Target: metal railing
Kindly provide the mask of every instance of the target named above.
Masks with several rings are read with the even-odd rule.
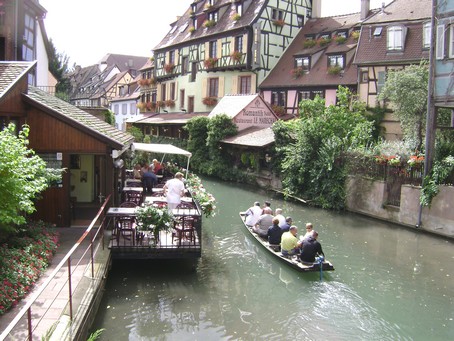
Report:
[[[60,309],[61,313],[57,319],[67,312],[71,321],[74,319],[74,295],[77,289],[78,283],[76,283],[76,271],[86,272],[90,266],[91,281],[96,280],[95,267],[95,258],[100,247],[104,248],[104,237],[103,228],[106,208],[111,196],[109,195],[106,199],[95,217],[85,231],[44,282],[28,299],[27,303],[24,306],[5,329],[0,336],[0,340],[2,341],[9,337],[14,340],[27,340],[40,339],[42,337],[34,334],[39,324],[51,309]],[[37,307],[43,304],[37,302],[51,283],[59,276],[67,275],[67,279],[62,288],[57,292],[51,291],[54,296],[52,302],[41,316],[34,316],[32,321],[32,307]],[[26,314],[27,321],[26,326],[27,331],[26,336],[24,330],[17,330],[19,324]],[[57,306],[56,300],[65,296],[62,291],[68,290],[67,300],[63,309],[60,299]],[[94,233],[90,240],[87,238],[95,225],[100,218],[102,218],[100,226]],[[90,244],[85,249],[79,249],[80,245],[85,241]],[[76,257],[76,250],[82,252],[81,256]],[[72,264],[72,256],[77,263]]]

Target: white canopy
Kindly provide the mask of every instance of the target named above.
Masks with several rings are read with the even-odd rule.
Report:
[[[143,151],[147,152],[164,154],[162,160],[163,160],[166,154],[172,154],[183,155],[188,158],[186,170],[186,178],[188,171],[190,158],[192,155],[190,152],[169,144],[161,144],[141,143],[133,143],[132,150],[135,151]]]

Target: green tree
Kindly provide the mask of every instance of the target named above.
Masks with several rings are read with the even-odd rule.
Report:
[[[324,100],[317,96],[314,100],[305,100],[300,103],[300,118],[288,122],[278,121],[273,125],[273,132],[275,133],[276,157],[279,157],[280,168],[284,190],[289,194],[308,199],[314,204],[324,208],[343,209],[345,205],[345,181],[347,174],[346,165],[341,159],[348,149],[368,144],[372,140],[373,124],[365,118],[366,113],[364,105],[356,101],[350,102],[351,93],[347,88],[339,87],[337,94],[339,104],[325,107]]]
[[[400,121],[405,140],[407,140],[415,150],[422,150],[425,127],[427,108],[428,80],[428,66],[426,61],[422,61],[419,65],[412,65],[400,70],[392,70],[388,72],[386,81],[382,91],[379,96],[379,100],[391,100],[394,109],[394,112]]]
[[[65,99],[70,88],[69,79],[64,76],[68,73],[69,69],[68,65],[69,61],[69,57],[62,53],[58,53],[52,39],[49,39],[49,62],[48,64],[49,70],[52,74],[58,81],[56,88],[56,93],[57,97]]]
[[[191,162],[191,168],[200,171],[206,168],[208,149],[206,143],[208,135],[208,126],[209,118],[202,116],[198,117],[194,117],[188,121],[184,128],[188,131],[189,136],[188,140],[187,149],[192,153]]]
[[[2,199],[0,203],[0,231],[10,233],[14,232],[14,227],[22,224],[26,222],[25,214],[29,214],[35,211],[33,199],[40,193],[50,186],[52,181],[57,181],[61,179],[61,170],[51,169],[46,168],[46,162],[35,154],[33,150],[27,148],[28,144],[29,127],[24,125],[16,136],[16,129],[14,124],[11,124],[0,132],[0,179],[0,196]]]

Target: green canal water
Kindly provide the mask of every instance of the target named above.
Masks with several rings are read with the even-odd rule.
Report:
[[[197,262],[195,272],[187,263],[171,261],[135,262],[115,262],[109,276],[106,291],[92,330],[106,328],[100,340],[435,340],[454,340],[454,250],[452,241],[383,222],[348,213],[337,213],[309,207],[299,203],[285,201],[271,193],[244,186],[204,179],[205,188],[216,197],[218,204],[216,217],[203,220],[203,256]],[[335,272],[325,273],[321,282],[318,273],[302,274],[278,262],[265,253],[246,232],[238,216],[239,210],[246,210],[256,200],[271,199],[273,208],[282,207],[286,216],[290,215],[302,233],[305,222],[313,222],[326,256],[335,266]]]

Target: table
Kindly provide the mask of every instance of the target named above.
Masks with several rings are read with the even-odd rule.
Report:
[[[130,208],[132,207],[110,207],[105,215],[110,217],[127,216],[135,216],[137,208],[136,207]]]
[[[147,196],[145,199],[144,203],[147,204],[154,204],[152,203],[158,201],[161,202],[167,202],[167,197],[165,196]],[[182,202],[193,203],[192,198],[188,197],[182,197],[181,200]]]
[[[199,215],[199,211],[196,209],[190,209],[184,208],[186,209],[179,209],[177,208],[172,210],[172,214],[175,216],[186,216]]]
[[[143,187],[123,187],[123,192],[138,192],[142,193],[143,191]]]
[[[142,186],[142,181],[139,179],[126,179],[125,182],[125,186],[130,186],[130,184],[140,184],[141,188]]]
[[[161,192],[163,193],[164,192],[164,188],[152,188],[152,192],[158,193]]]

